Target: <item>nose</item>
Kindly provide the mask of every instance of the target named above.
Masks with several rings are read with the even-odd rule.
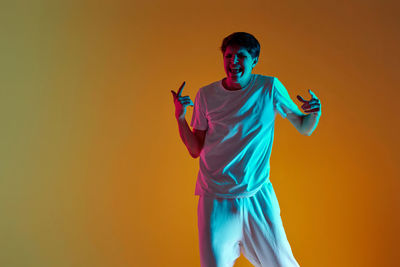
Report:
[[[233,63],[237,63],[239,60],[237,55],[233,55],[235,56],[232,56],[231,60]]]

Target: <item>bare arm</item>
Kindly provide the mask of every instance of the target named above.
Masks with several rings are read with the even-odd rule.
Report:
[[[297,96],[299,101],[303,102],[302,108],[305,112],[310,114],[304,115],[305,114],[288,113],[287,118],[295,127],[302,135],[310,136],[317,126],[321,115],[321,106],[320,101],[310,89],[309,91],[312,97],[309,101],[304,100],[301,96]]]
[[[195,129],[191,130],[185,118],[181,118],[177,118],[180,136],[183,142],[187,148],[190,154],[193,158],[197,158],[199,156],[204,144],[205,137],[206,131],[199,130]]]
[[[190,154],[193,158],[197,158],[199,156],[204,144],[205,135],[207,130],[199,130],[195,129],[191,130],[185,118],[186,110],[186,106],[193,106],[193,103],[189,97],[190,96],[186,96],[182,97],[181,94],[184,86],[186,85],[184,81],[177,93],[171,90],[175,106],[175,116],[177,120],[180,136],[183,142],[187,148]]]
[[[302,135],[310,136],[312,133],[316,128],[318,124],[320,115],[318,115],[315,113],[313,113],[305,115],[300,115],[293,113],[289,113],[287,116],[288,119]]]

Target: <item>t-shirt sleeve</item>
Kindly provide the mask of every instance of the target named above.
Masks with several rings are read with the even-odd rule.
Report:
[[[206,110],[205,102],[202,96],[201,90],[199,90],[196,95],[195,99],[193,112],[191,121],[191,125],[194,129],[203,130],[207,130],[208,128],[208,123],[205,110]]]
[[[282,118],[286,118],[289,113],[294,113],[300,115],[304,114],[299,110],[297,106],[290,97],[289,93],[288,92],[282,83],[276,78],[274,78],[273,83],[273,89],[274,107],[279,113],[282,117]]]

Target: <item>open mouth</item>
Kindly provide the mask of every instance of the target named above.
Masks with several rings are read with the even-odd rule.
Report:
[[[229,71],[232,75],[237,76],[243,73],[243,72],[242,68],[229,68]]]

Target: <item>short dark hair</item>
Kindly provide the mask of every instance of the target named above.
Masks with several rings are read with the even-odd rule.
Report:
[[[224,54],[227,47],[230,46],[237,46],[244,47],[254,59],[259,57],[260,49],[260,45],[257,39],[252,35],[248,33],[244,32],[235,32],[229,35],[230,36],[225,37],[220,48],[222,53]]]

